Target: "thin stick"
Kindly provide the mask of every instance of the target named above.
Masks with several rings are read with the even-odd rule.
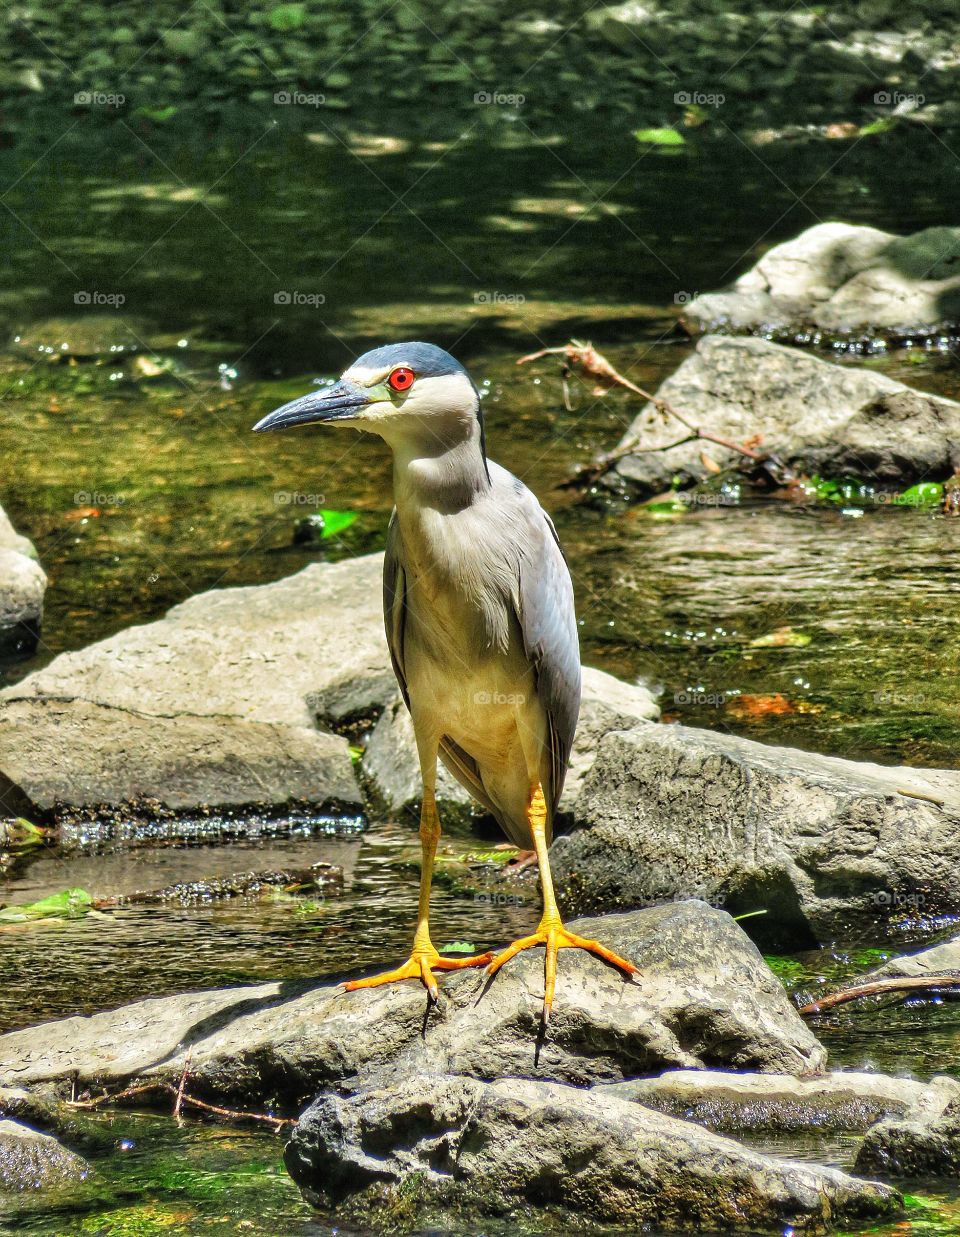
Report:
[[[95,1109],[109,1102],[114,1102],[151,1092],[165,1091],[175,1097],[174,1115],[179,1117],[179,1110],[185,1104],[233,1120],[251,1120],[263,1122],[273,1126],[278,1131],[285,1126],[297,1124],[293,1119],[276,1117],[271,1115],[230,1109],[208,1103],[190,1095],[184,1089],[185,1075],[181,1077],[179,1088],[166,1081],[159,1081],[127,1088],[115,1093],[102,1095],[89,1100],[69,1102],[69,1106],[78,1109]]]
[[[815,1015],[842,1004],[864,997],[902,991],[926,990],[932,992],[944,989],[960,989],[960,975],[954,975],[893,977],[870,981],[831,993],[800,1008],[798,1012],[803,1016]]]
[[[903,796],[920,800],[931,803],[941,808],[945,807],[945,800],[935,796],[904,788],[896,788],[895,793]]]
[[[586,466],[571,477],[567,484],[582,484],[595,480],[614,463],[625,456],[641,450],[645,453],[670,450],[694,439],[708,441],[739,454],[756,463],[762,462],[769,457],[763,453],[696,425],[668,401],[647,391],[622,375],[591,345],[572,340],[569,344],[554,348],[546,348],[519,358],[516,363],[523,364],[535,361],[549,355],[564,355],[569,365],[582,367],[590,376],[610,385],[618,385],[636,394],[679,422],[690,431],[690,437],[659,447],[638,449],[639,439],[631,439],[617,448],[600,456],[592,465]]]
[[[178,1088],[177,1087],[176,1098],[173,1113],[174,1118],[179,1120],[183,1101],[190,1062],[190,1054],[188,1054],[185,1061]]]

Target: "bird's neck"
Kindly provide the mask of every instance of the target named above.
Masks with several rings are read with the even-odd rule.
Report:
[[[452,513],[471,505],[489,491],[490,483],[482,447],[479,418],[474,415],[439,425],[425,425],[421,433],[408,435],[393,444],[395,502],[402,522],[405,512],[412,513],[428,508],[444,513]]]

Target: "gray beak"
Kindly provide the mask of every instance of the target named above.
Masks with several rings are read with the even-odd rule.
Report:
[[[333,385],[311,393],[288,403],[266,415],[252,427],[254,432],[268,432],[314,422],[328,422],[355,419],[358,411],[372,402],[367,392],[353,383],[341,380]]]

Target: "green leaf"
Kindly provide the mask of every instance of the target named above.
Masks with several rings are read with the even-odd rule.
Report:
[[[356,765],[361,761],[365,750],[361,745],[351,744],[348,749],[352,763]]]
[[[331,537],[343,531],[354,523],[358,518],[357,513],[325,509],[321,509],[319,513],[323,521],[323,528],[321,536],[325,538]]]
[[[84,915],[92,908],[93,898],[87,891],[79,888],[72,888],[49,896],[31,904],[5,907],[0,910],[0,922],[17,923],[46,918],[69,918]]]
[[[637,141],[663,147],[680,147],[685,145],[685,140],[682,134],[672,128],[650,128],[633,131]]]
[[[444,946],[438,951],[442,954],[459,954],[468,955],[474,953],[476,949],[475,945],[471,943],[462,941],[455,941]]]
[[[944,487],[941,483],[929,482],[922,482],[896,495],[895,505],[923,507],[934,507],[942,504],[944,495]]]
[[[304,23],[306,15],[306,3],[290,3],[277,6],[270,10],[269,22],[273,29],[280,32],[288,32],[299,29]]]
[[[774,630],[749,642],[749,648],[796,648],[805,647],[811,643],[812,637],[807,633],[797,631],[791,627],[785,626]]]

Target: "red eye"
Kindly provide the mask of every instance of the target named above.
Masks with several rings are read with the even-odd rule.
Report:
[[[406,367],[398,367],[389,374],[388,382],[391,388],[396,391],[406,391],[412,386],[415,379],[415,375],[411,369]]]

